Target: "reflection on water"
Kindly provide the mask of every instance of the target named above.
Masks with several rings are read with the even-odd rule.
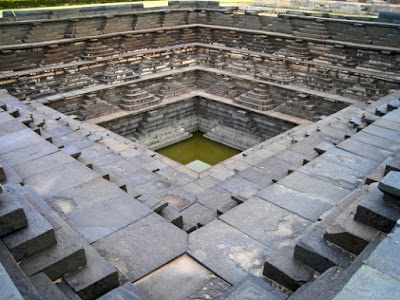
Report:
[[[209,167],[240,153],[240,151],[216,142],[209,140],[203,137],[203,133],[199,132],[194,132],[192,138],[161,149],[157,151],[159,153],[184,165],[186,165],[192,169],[199,172],[203,171]]]

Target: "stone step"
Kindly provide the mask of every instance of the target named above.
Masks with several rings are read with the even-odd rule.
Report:
[[[64,295],[70,300],[81,300],[81,299],[69,285],[63,280],[59,280],[55,283],[57,287],[57,288],[61,290]]]
[[[0,237],[10,233],[27,226],[27,219],[24,211],[22,207],[14,198],[11,194],[4,190],[0,195]]]
[[[24,299],[29,300],[40,300],[42,299],[26,275],[22,270],[9,251],[6,245],[0,240],[0,263],[4,268],[8,274],[14,284]],[[3,285],[3,281],[1,279],[0,290]],[[2,294],[0,294],[1,299]]]
[[[269,279],[279,284],[292,291],[296,291],[299,287],[313,279],[314,272],[313,271],[296,260],[293,255],[293,249],[284,248],[280,250],[277,254],[270,256],[266,261],[264,265],[263,274],[265,276]]]
[[[44,217],[34,209],[34,208],[24,197],[14,190],[13,191],[11,186],[4,186],[14,197],[23,208],[27,219],[27,226],[4,237],[3,240],[16,260],[20,261],[41,251],[46,248],[56,244],[54,230]]]
[[[280,291],[269,283],[260,278],[253,275],[250,273],[240,281],[240,282],[236,284],[225,293],[218,298],[220,300],[226,300],[249,299],[273,299],[275,300],[286,299],[288,296],[284,293]]]
[[[1,299],[7,299],[22,300],[24,299],[21,294],[16,287],[6,271],[0,262],[0,283],[1,281],[0,290],[0,295]]]
[[[385,198],[387,198],[391,199],[391,202],[395,204],[400,204],[400,172],[392,171],[391,171],[386,175],[385,175],[379,183],[378,186],[379,190],[383,192],[385,194]]]
[[[302,234],[295,247],[294,256],[297,260],[314,270],[320,273],[324,272],[328,269],[335,266],[340,266],[345,268],[349,266],[354,258],[354,256],[348,252],[334,246],[329,245],[323,237],[324,231],[321,227],[315,225],[310,227],[307,231]]]
[[[378,182],[384,177],[386,168],[393,158],[391,157],[389,157],[386,159],[369,174],[365,181],[366,184],[370,184],[376,182]]]
[[[375,249],[381,242],[384,238],[386,236],[380,232],[355,259],[349,267],[345,269],[341,267],[337,266],[328,269],[328,270],[315,280],[309,283],[304,285],[291,295],[290,300],[324,300],[333,299],[353,275],[363,264]]]
[[[371,190],[366,197],[358,205],[354,219],[355,220],[383,232],[388,233],[392,230],[400,216],[400,209],[395,206],[384,199],[384,194],[378,188],[378,183],[371,184]]]
[[[129,300],[148,300],[148,297],[143,294],[140,290],[139,288],[135,287],[132,283],[128,282],[114,289],[98,299],[99,300],[116,300],[120,299]]]
[[[29,278],[35,288],[38,292],[42,298],[44,300],[68,300],[67,296],[59,289],[56,286],[45,273],[42,272],[32,276]]]
[[[22,261],[20,265],[23,271],[29,276],[31,276],[40,272],[45,272],[50,279],[54,280],[83,266],[86,264],[86,256],[83,247],[75,240],[71,237],[66,229],[60,227],[55,233],[57,244],[50,247]]]

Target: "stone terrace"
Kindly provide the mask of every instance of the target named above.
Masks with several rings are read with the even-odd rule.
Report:
[[[178,299],[323,299],[396,299],[400,294],[399,247],[400,97],[398,69],[398,27],[393,24],[302,16],[269,16],[236,8],[222,8],[213,2],[173,3],[167,8],[147,9],[139,8],[106,16],[104,11],[92,12],[90,16],[53,17],[46,20],[7,21],[0,24],[0,35],[8,38],[1,47],[0,104],[0,263],[0,298],[31,299]],[[158,154],[139,137],[148,133],[153,140],[171,129],[170,120],[179,119],[186,132],[201,127],[210,136],[225,142],[247,145],[241,153],[199,174]],[[212,113],[215,124],[210,124],[204,116]],[[48,37],[42,33],[54,28]]]

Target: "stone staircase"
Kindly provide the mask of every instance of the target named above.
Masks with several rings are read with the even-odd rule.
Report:
[[[161,100],[160,98],[154,95],[139,87],[135,84],[130,84],[127,88],[124,93],[124,95],[120,102],[119,106],[125,110],[138,110],[145,107],[152,106],[160,102]]]
[[[244,106],[250,107],[257,110],[272,110],[275,106],[274,101],[270,95],[269,88],[265,85],[259,84],[258,86],[247,92],[235,98],[234,102]]]

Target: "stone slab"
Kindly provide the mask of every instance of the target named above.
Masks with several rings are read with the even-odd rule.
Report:
[[[52,153],[59,151],[57,147],[45,141],[44,142],[38,143],[31,146],[1,155],[0,158],[8,163],[12,167],[14,167],[23,164],[41,157],[46,156]]]
[[[14,198],[11,194],[4,190],[0,195],[0,237],[27,226],[27,220],[24,211],[22,207]]]
[[[336,300],[359,299],[397,299],[400,292],[400,282],[392,277],[365,265],[360,267],[360,268],[343,288],[334,298]]]
[[[242,204],[234,208],[221,216],[220,219],[272,249],[276,250],[288,246],[294,246],[299,236],[305,231],[307,227],[311,225],[311,222],[287,210],[281,208],[267,201],[255,197],[248,200]]]
[[[223,299],[230,300],[243,299],[262,300],[266,299],[275,300],[282,300],[287,298],[287,295],[283,293],[269,283],[249,273],[246,277],[218,299],[222,300]]]
[[[356,154],[373,160],[378,162],[382,162],[384,160],[392,154],[392,152],[387,151],[380,148],[351,139],[349,139],[337,145],[337,147]]]
[[[124,159],[120,159],[122,160],[117,160],[110,162],[107,164],[100,167],[103,173],[111,175],[110,176],[111,180],[116,181],[126,180],[135,176],[136,172],[145,166],[137,165]],[[110,156],[110,155],[114,156],[117,155],[112,153],[108,155],[105,156]],[[121,158],[120,155],[119,158]]]
[[[278,251],[273,255],[267,259],[264,265],[263,275],[272,280],[292,291],[296,291],[299,287],[313,279],[314,272],[309,269],[295,259],[293,255],[294,248],[285,248]]]
[[[24,183],[31,185],[40,196],[47,198],[60,192],[67,190],[71,188],[100,177],[100,175],[94,172],[88,168],[77,161],[72,162],[50,170],[39,174],[33,177],[27,178]]]
[[[269,187],[267,187],[256,195],[286,210],[296,214],[303,218],[313,222],[317,221],[322,214],[332,208],[332,205],[326,202],[321,201],[316,198],[278,184],[275,184]]]
[[[0,136],[3,136],[7,134],[26,129],[26,126],[25,126],[20,122],[19,121],[14,119],[9,115],[5,113],[0,113],[0,124],[1,122],[0,131]],[[7,115],[10,119],[7,118],[8,121],[4,121],[4,115]]]
[[[6,162],[0,159],[0,168],[2,171],[2,177],[5,179],[1,180],[2,185],[3,184],[23,184],[22,178],[15,172],[13,168],[9,166]]]
[[[383,178],[379,183],[378,188],[383,192],[398,198],[400,198],[400,172],[396,172],[392,171],[383,177]]]
[[[17,166],[13,167],[16,173],[23,179],[34,176],[41,173],[45,172],[69,163],[74,162],[73,158],[60,152],[56,152],[51,154],[38,158]]]
[[[70,272],[79,268],[86,264],[86,259],[84,251],[80,244],[76,241],[72,240],[68,232],[64,227],[55,232],[56,236],[57,244],[46,249],[24,260],[20,264],[20,266],[27,276],[31,276],[40,272],[44,272],[50,279],[55,280]]]
[[[344,197],[349,194],[348,190],[340,187],[331,183],[321,180],[301,172],[295,171],[289,175],[279,181],[278,183],[291,189],[301,192],[325,202],[330,204],[335,205]]]
[[[74,146],[81,150],[94,144],[95,142],[89,139],[89,137],[85,137],[81,132],[77,131],[69,134],[54,138],[53,142],[57,147],[73,145]]]
[[[270,175],[275,179],[278,180],[288,175],[288,171],[292,166],[292,164],[286,162],[275,157],[272,157],[268,159],[255,165],[255,167],[259,168],[265,172]]]
[[[44,300],[55,300],[53,299],[62,300],[68,300],[68,299],[55,285],[45,273],[39,273],[35,275],[34,275],[29,278],[35,288],[43,299]]]
[[[400,260],[400,231],[399,227],[396,227],[393,232],[386,237],[377,247],[374,251],[365,262],[365,264],[373,268],[398,280],[400,280],[400,271],[398,267]]]
[[[163,299],[167,300],[184,299],[216,299],[223,293],[230,288],[229,284],[218,277],[186,254],[185,254],[134,283],[149,299]]]
[[[128,178],[122,178],[117,181],[117,183],[121,185],[123,184],[127,186],[128,190],[133,189],[137,187],[150,181],[159,179],[161,177],[160,176],[153,172],[151,172],[147,170],[140,170],[135,172],[135,176]]]
[[[262,170],[258,168],[254,167],[250,167],[238,173],[239,175],[248,180],[256,184],[261,187],[266,187],[272,184],[272,180],[274,177],[270,174],[268,174]]]
[[[0,294],[3,299],[23,300],[24,299],[21,294],[16,287],[9,276],[4,268],[0,262],[0,283],[1,281],[0,290]]]
[[[94,167],[95,171],[97,169],[95,168],[104,169],[100,167],[115,163],[122,160],[125,161],[125,159],[117,153],[111,152],[103,155],[92,158],[85,160],[85,162],[87,162],[91,163]]]
[[[232,200],[230,193],[221,188],[217,187],[212,187],[198,194],[197,195],[197,202],[203,205],[211,210],[215,212],[219,211],[220,212],[225,212],[229,210],[237,205],[236,201]]]
[[[123,276],[122,281],[135,281],[170,261],[186,252],[187,240],[187,234],[158,215],[152,214],[98,241],[93,244],[96,250],[112,264],[116,267],[120,274]]]
[[[11,279],[13,283],[17,288],[20,293],[23,297],[22,299],[31,300],[42,300],[42,299],[27,277],[6,247],[6,246],[0,239],[0,263],[4,268],[8,274]],[[1,281],[1,282],[3,286],[3,281]]]
[[[357,208],[356,214],[354,216],[354,220],[361,222],[374,228],[385,233],[389,233],[396,224],[397,221],[400,217],[400,210],[389,203],[384,199],[384,194],[377,188],[377,184],[375,182],[373,185],[374,188],[371,191],[359,204]]]
[[[241,176],[236,174],[230,177],[224,181],[218,184],[217,186],[227,191],[232,194],[244,194],[249,196],[247,197],[250,197],[256,194],[261,188],[259,185],[242,177]]]
[[[352,140],[355,140],[361,142],[365,144],[371,145],[390,152],[398,152],[400,149],[400,143],[396,143],[387,139],[361,131],[352,137]]]
[[[152,210],[127,194],[126,193],[123,197],[117,196],[94,205],[86,209],[82,209],[76,212],[72,215],[68,216],[68,223],[86,239],[89,243],[93,243],[101,238],[111,234],[126,226],[139,220],[152,213]]]
[[[361,172],[342,166],[327,160],[322,159],[322,157],[318,157],[311,162],[297,170],[303,173],[308,174],[320,180],[323,180],[329,182],[342,188],[351,190],[363,184],[365,175]]]
[[[199,226],[203,226],[212,221],[217,215],[217,213],[198,203],[194,203],[194,204],[185,209],[180,212],[182,214],[183,220],[184,225],[183,228],[185,231],[189,230],[191,228]]]
[[[44,141],[44,139],[28,128],[23,130],[17,131],[0,137],[0,155],[18,150],[29,146],[33,146],[35,144],[40,143]]]
[[[302,235],[295,247],[294,257],[301,262],[312,269],[320,273],[324,272],[330,268],[337,265],[346,268],[350,265],[354,257],[347,252],[336,247],[330,246],[323,238],[324,230],[317,226],[313,226]]]
[[[385,128],[378,126],[372,124],[372,125],[369,126],[362,130],[362,132],[368,133],[379,137],[384,138],[397,143],[400,143],[400,132],[399,132]]]
[[[141,290],[136,287],[132,284],[132,283],[128,282],[114,289],[108,293],[98,299],[101,300],[120,300],[122,299],[127,300],[146,300],[150,299],[146,297]]]
[[[191,233],[189,237],[188,254],[190,255],[218,276],[231,284],[236,284],[241,280],[250,272],[257,276],[261,276],[262,272],[262,268],[266,258],[270,256],[272,252],[270,248],[264,245],[240,231],[220,220],[214,220],[214,221],[199,229]]]

